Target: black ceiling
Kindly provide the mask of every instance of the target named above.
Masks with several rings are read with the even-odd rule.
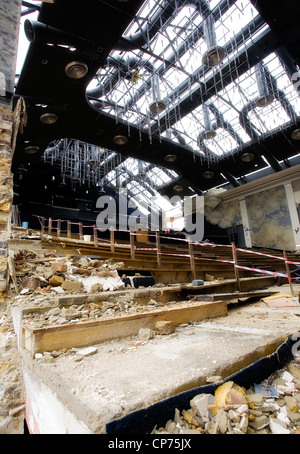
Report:
[[[38,20],[40,24],[35,30],[15,91],[15,103],[20,96],[25,100],[28,119],[23,133],[18,135],[13,165],[13,171],[30,161],[29,173],[26,180],[32,183],[45,177],[48,169],[41,158],[50,141],[62,138],[71,138],[113,150],[125,157],[129,156],[176,171],[187,194],[189,186],[199,193],[228,181],[234,186],[243,182],[244,175],[267,166],[263,156],[267,159],[274,171],[280,171],[279,162],[300,153],[300,141],[292,140],[290,135],[300,124],[299,118],[272,134],[253,138],[251,142],[234,153],[226,154],[216,163],[212,163],[193,153],[189,147],[162,137],[153,125],[151,141],[147,130],[142,130],[94,107],[87,99],[86,88],[117,44],[144,1],[98,0],[56,0],[52,3],[43,3],[40,9]],[[233,72],[239,77],[273,51],[283,58],[290,78],[297,70],[300,56],[300,3],[295,1],[281,1],[251,0],[269,27],[247,50],[247,60],[242,52],[238,54],[235,61],[227,63],[218,74],[200,84],[191,96],[180,101],[181,116],[190,113],[204,101],[208,100],[231,81]],[[80,79],[72,79],[66,76],[65,67],[72,61],[84,62],[88,68],[86,76]],[[42,124],[39,117],[46,113],[55,114],[58,120],[53,124]],[[124,135],[129,138],[125,145],[116,145],[113,140],[116,135]],[[252,162],[244,163],[240,158],[244,152],[252,152],[255,157]],[[32,145],[39,147],[39,153],[31,156],[25,153],[25,148]],[[208,180],[201,177],[205,170],[214,171],[214,178]],[[164,157],[171,154],[177,156],[177,161],[170,163],[166,162]],[[161,189],[165,194],[172,195],[172,184]],[[72,51],[67,47],[57,46],[56,44],[73,45],[76,50]],[[168,127],[162,115],[159,128]],[[172,118],[172,112],[168,112],[168,118]]]

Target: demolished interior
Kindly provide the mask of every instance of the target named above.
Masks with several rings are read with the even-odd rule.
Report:
[[[271,6],[260,0],[117,0],[81,2],[77,0],[3,0],[0,19],[0,134],[0,434],[103,434],[121,437],[128,434],[167,435],[232,434],[300,434],[300,355],[298,346],[300,307],[300,141],[300,38],[298,30],[300,6],[291,1],[283,5],[275,0]]]

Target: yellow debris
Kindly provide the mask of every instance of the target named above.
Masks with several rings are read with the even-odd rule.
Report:
[[[215,400],[214,404],[216,407],[220,407],[228,405],[239,405],[248,404],[247,397],[244,389],[239,386],[232,381],[228,381],[223,384],[216,389],[215,394]],[[214,417],[217,414],[218,408],[213,408],[212,412]]]
[[[184,419],[188,422],[188,424],[198,427],[199,427],[199,423],[197,419],[195,417],[190,411],[184,410],[183,409],[182,415]]]

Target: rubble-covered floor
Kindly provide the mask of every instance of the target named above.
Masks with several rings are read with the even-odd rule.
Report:
[[[298,334],[300,324],[299,285],[293,285],[295,297],[284,298],[282,307],[274,307],[263,299],[252,303],[243,301],[228,305],[229,311],[228,316],[178,325],[170,334],[158,334],[149,330],[142,330],[135,336],[117,339],[82,348],[73,347],[36,354],[33,358],[27,350],[20,348],[26,394],[27,422],[31,431],[37,433],[105,433],[105,425],[112,420],[186,390],[203,385],[212,377],[218,376],[224,379],[259,359],[274,352],[287,337]],[[52,325],[60,326],[81,321],[154,310],[161,306],[161,302],[150,297],[142,306],[132,299],[133,289],[125,289],[122,280],[122,263],[106,260],[90,259],[86,257],[50,254],[44,252],[24,250],[15,251],[15,280],[10,285],[10,307],[16,332],[19,337],[22,317],[28,322],[42,328]],[[58,298],[94,294],[111,295],[98,303],[70,305],[66,307],[58,307]],[[290,295],[290,285],[281,285],[267,289],[284,295]],[[290,300],[295,305],[287,305]],[[19,293],[14,292],[17,285]],[[212,281],[204,285],[213,285]],[[45,312],[38,311],[47,308]],[[159,282],[156,287],[161,288]]]
[[[273,352],[288,336],[299,331],[300,307],[271,308],[263,301],[244,305],[232,306],[228,316],[206,321],[178,326],[171,335],[156,335],[147,339],[136,336],[95,345],[90,349],[73,349],[37,354],[35,359],[31,359],[26,351],[21,352],[26,373],[41,380],[76,419],[81,422],[87,433],[105,433],[105,424],[130,412],[150,405],[181,391],[205,384],[208,377],[215,376],[227,377],[260,358]],[[285,285],[271,289],[289,295],[289,286]],[[51,408],[46,408],[46,413],[51,421]],[[300,286],[294,285],[295,294],[299,294]],[[61,425],[60,429],[63,433],[69,430]],[[52,430],[45,424],[45,431]]]

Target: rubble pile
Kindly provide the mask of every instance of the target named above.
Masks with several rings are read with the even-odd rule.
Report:
[[[65,256],[61,257],[53,254],[40,254],[30,251],[20,251],[14,256],[15,272],[20,294],[41,293],[45,293],[52,292],[58,294],[66,294],[73,293],[110,291],[122,289],[125,285],[119,275],[117,270],[124,266],[123,262],[119,262],[115,263],[111,260],[105,260],[91,259],[85,256]]]
[[[273,374],[263,382],[258,385],[254,385],[247,390],[230,381],[224,383],[217,388],[214,394],[197,394],[190,402],[190,408],[181,412],[176,408],[173,420],[169,420],[164,427],[154,428],[151,434],[276,434],[300,434],[300,359],[295,358],[289,365]]]
[[[151,298],[148,305],[140,304],[132,299],[131,295],[119,295],[116,301],[100,301],[96,303],[88,303],[79,305],[63,306],[62,307],[58,306],[50,308],[46,311],[33,311],[28,313],[24,313],[23,318],[23,323],[30,323],[33,328],[41,328],[55,324],[62,325],[68,323],[75,323],[106,317],[118,316],[126,314],[133,314],[141,312],[151,311],[155,307],[161,305]]]

